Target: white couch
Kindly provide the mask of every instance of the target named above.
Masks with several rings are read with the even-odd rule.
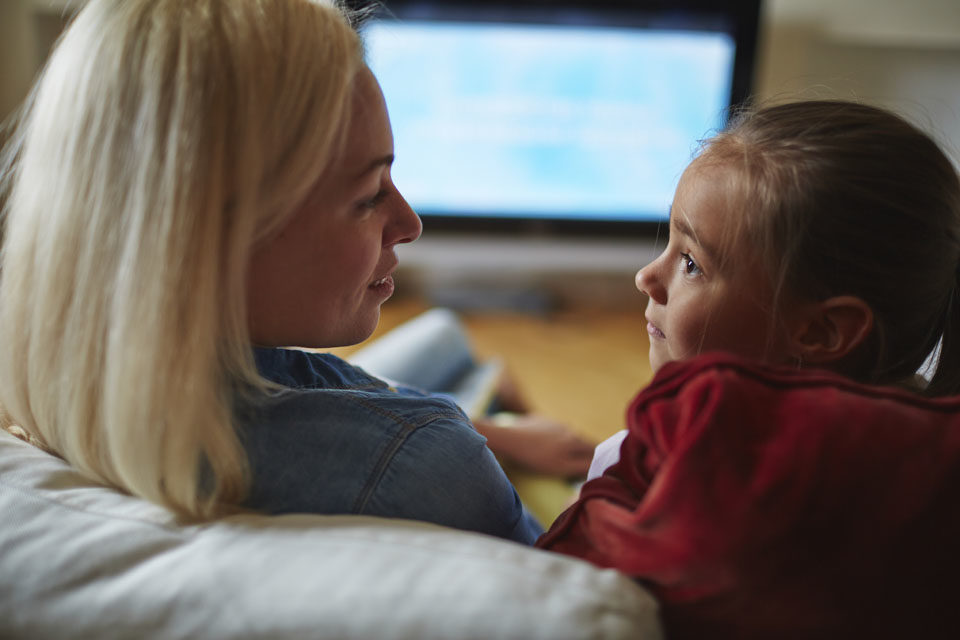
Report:
[[[590,638],[647,640],[661,637],[653,598],[620,573],[494,538],[419,523],[354,516],[239,516],[197,526],[179,526],[166,510],[87,480],[62,461],[0,430],[0,638],[416,638],[537,639]]]

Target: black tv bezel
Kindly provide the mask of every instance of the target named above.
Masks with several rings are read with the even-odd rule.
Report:
[[[439,11],[445,19],[455,14],[470,15],[472,19],[482,20],[481,14],[487,13],[492,19],[502,16],[504,10],[516,19],[526,12],[540,16],[549,11],[568,17],[580,12],[586,15],[634,15],[638,22],[643,21],[665,26],[690,23],[693,17],[701,22],[718,21],[730,26],[735,43],[735,50],[728,115],[750,103],[754,75],[761,0],[525,0],[481,2],[466,0],[381,0],[371,12],[369,2],[356,5],[368,7],[367,18],[385,15],[397,19],[428,16]],[[663,232],[664,220],[646,220],[632,221],[599,219],[593,220],[541,217],[524,217],[522,213],[515,215],[449,215],[418,211],[426,231],[438,231],[458,234],[479,233],[491,235],[508,234],[514,236],[646,237]]]

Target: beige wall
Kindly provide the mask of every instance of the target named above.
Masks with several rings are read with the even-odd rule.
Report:
[[[6,115],[16,106],[29,87],[32,71],[36,65],[31,47],[30,30],[23,25],[29,25],[29,8],[24,0],[0,0],[0,115]]]
[[[756,76],[756,94],[761,99],[779,99],[800,96],[810,96],[860,98],[895,110],[907,116],[937,137],[960,165],[960,0],[765,0]]]
[[[48,51],[71,12],[80,4],[82,0],[0,0],[0,118],[5,117],[19,105],[29,90],[35,75],[42,65]]]

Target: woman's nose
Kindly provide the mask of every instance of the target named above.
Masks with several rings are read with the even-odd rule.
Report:
[[[392,233],[387,244],[396,244],[409,243],[415,241],[422,234],[422,223],[419,217],[402,195],[398,190],[395,194],[394,210],[392,211],[393,218],[391,226]]]
[[[665,304],[667,299],[666,290],[658,276],[657,269],[659,260],[655,260],[639,270],[635,277],[635,283],[638,290],[646,295],[659,304]]]

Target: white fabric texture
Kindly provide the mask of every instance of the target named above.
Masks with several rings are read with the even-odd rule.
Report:
[[[355,516],[235,516],[205,525],[181,526],[162,508],[92,483],[58,459],[0,430],[0,638],[308,638],[367,639],[547,638],[660,639],[654,598],[615,570],[598,570],[587,563],[490,537],[420,523]]]
[[[597,445],[595,449],[594,454],[587,476],[587,481],[602,476],[605,470],[614,464],[619,461],[621,446],[627,435],[627,430],[623,429]]]

